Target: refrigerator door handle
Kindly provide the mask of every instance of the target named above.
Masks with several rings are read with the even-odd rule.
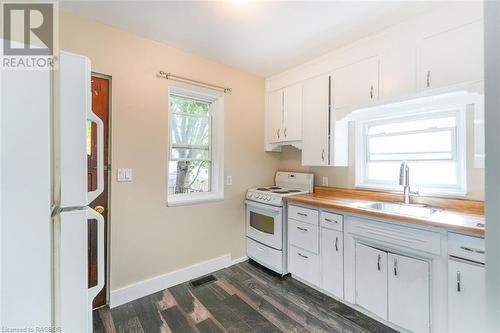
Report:
[[[98,227],[97,230],[97,238],[98,242],[97,247],[97,264],[98,280],[97,285],[93,287],[88,289],[89,297],[89,302],[91,307],[93,300],[104,286],[105,280],[105,262],[104,252],[105,248],[104,225],[105,221],[103,216],[91,208],[87,206],[88,218],[91,219],[96,219]]]
[[[101,119],[95,114],[90,110],[87,113],[87,119],[97,124],[97,186],[96,190],[88,192],[87,197],[87,203],[90,203],[96,199],[104,190],[104,125]]]

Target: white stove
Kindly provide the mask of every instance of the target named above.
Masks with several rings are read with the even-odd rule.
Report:
[[[285,211],[283,197],[294,195],[310,193],[313,191],[313,174],[288,172],[277,172],[275,179],[275,185],[269,186],[265,186],[249,189],[246,195],[246,224],[247,246],[247,256],[265,266],[283,275],[287,273],[286,256],[287,231],[285,221],[286,212]]]
[[[283,202],[282,198],[286,196],[311,193],[313,190],[313,174],[286,172],[277,172],[275,179],[275,183],[276,185],[253,188],[248,190],[245,199],[275,206],[283,206]]]

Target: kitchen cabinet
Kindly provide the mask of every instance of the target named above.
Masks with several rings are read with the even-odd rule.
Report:
[[[378,100],[379,88],[379,61],[378,57],[372,57],[338,69],[333,72],[332,81],[332,99],[331,101],[333,108],[337,109],[354,107],[368,105]]]
[[[487,331],[486,327],[487,319],[485,276],[485,272],[484,265],[470,262],[455,260],[448,260],[448,331],[453,332],[483,332]]]
[[[356,243],[355,258],[355,272],[356,304],[361,306],[380,317],[387,320],[388,297],[387,270],[387,253],[383,251],[358,243]]]
[[[328,229],[323,227],[321,230],[321,261],[322,275],[321,288],[341,299],[343,299],[343,281],[344,277],[343,272],[343,234],[341,231]]]
[[[318,286],[320,285],[320,264],[319,255],[310,252],[292,245],[289,245],[288,262],[289,267],[289,271],[294,275],[313,285]]]
[[[416,65],[416,55],[417,51],[415,45],[404,45],[403,43],[402,47],[393,48],[382,54],[380,62],[380,98],[386,100],[400,99],[405,96],[408,96],[417,92]]]
[[[448,86],[479,81],[484,80],[484,65],[483,56],[484,52],[483,31],[483,23],[479,21],[478,22],[470,23],[457,28],[428,37],[423,39],[419,49],[418,84],[419,90],[424,91]]]
[[[429,266],[428,262],[404,256],[388,253],[388,321],[414,332],[429,332],[430,301],[429,294]]]
[[[298,84],[279,90],[270,92],[268,95],[267,126],[268,141],[275,144],[280,143],[294,141],[300,141],[302,136],[302,84]]]
[[[268,139],[270,143],[277,143],[281,141],[282,129],[283,98],[283,91],[281,90],[269,92],[268,99],[268,114],[267,112],[268,120],[267,124],[268,132]]]
[[[303,105],[302,138],[302,165],[313,166],[325,166],[329,164],[328,157],[329,159],[329,102],[330,76],[324,75],[306,81],[303,86]]]

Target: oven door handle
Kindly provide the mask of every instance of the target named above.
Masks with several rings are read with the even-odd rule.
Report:
[[[253,207],[258,209],[270,211],[277,213],[281,213],[283,208],[284,207],[270,205],[268,204],[264,204],[248,200],[245,200],[245,204],[247,205],[247,209],[248,209]]]

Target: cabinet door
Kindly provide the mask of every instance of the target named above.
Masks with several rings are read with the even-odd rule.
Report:
[[[283,141],[296,141],[301,140],[302,134],[302,85],[298,84],[284,89],[283,98],[283,117],[284,115],[283,124]]]
[[[323,289],[340,298],[343,299],[343,234],[339,231],[322,228],[321,231],[321,250],[322,284]]]
[[[428,262],[394,254],[388,253],[388,320],[393,323],[414,332],[429,332],[430,299],[429,296],[430,291],[429,286],[429,266]]]
[[[487,319],[485,277],[485,270],[483,265],[452,260],[448,260],[448,332],[487,332],[486,325]]]
[[[294,275],[315,286],[319,286],[320,282],[320,264],[319,255],[315,254],[292,245],[289,245],[288,261],[289,271]]]
[[[374,248],[357,243],[355,251],[355,270],[356,304],[361,306],[382,318],[387,320],[387,253]]]
[[[313,166],[319,166],[328,165],[328,154],[329,94],[330,76],[321,76],[304,82],[303,89],[302,145],[302,165]]]
[[[402,44],[401,47],[394,48],[384,53],[381,59],[380,70],[380,75],[381,83],[380,92],[381,98],[388,100],[413,94],[417,91],[416,85],[417,81],[416,76],[416,54],[417,52],[416,47]]]
[[[346,107],[353,107],[366,105],[378,99],[379,66],[379,62],[378,58],[370,58],[335,70],[333,74],[332,97],[332,104],[334,108],[338,109]]]
[[[281,90],[269,92],[268,101],[268,115],[267,113],[268,121],[267,125],[268,129],[268,139],[270,143],[276,143],[282,141],[282,125],[283,103],[283,91]]]
[[[419,86],[420,90],[433,89],[463,83],[478,81],[484,79],[483,68],[484,68],[483,53],[483,24],[480,22],[476,22],[442,33],[427,38],[423,40],[420,50],[420,56],[419,60],[420,64],[418,72],[419,78]]]

